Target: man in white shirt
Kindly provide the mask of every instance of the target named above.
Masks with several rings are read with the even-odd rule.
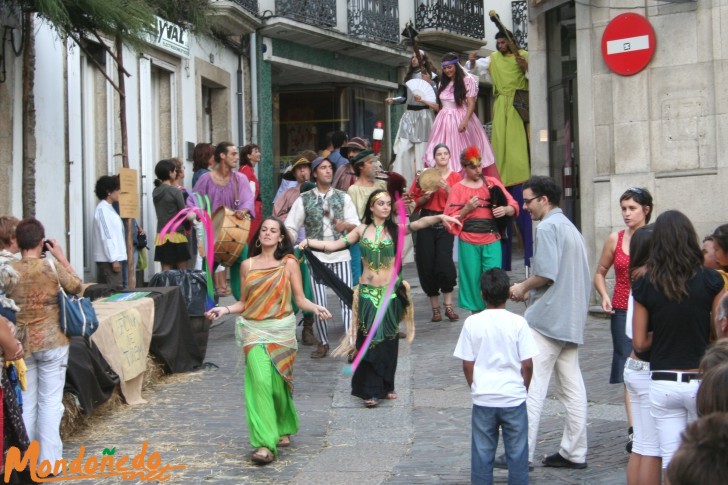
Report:
[[[325,241],[335,241],[359,225],[356,209],[349,195],[332,187],[334,168],[330,160],[319,156],[312,162],[311,169],[316,182],[316,188],[302,194],[293,204],[285,221],[285,225],[289,232],[292,240],[295,240],[299,229],[305,227],[307,237]],[[348,249],[331,253],[314,252],[317,258],[328,267],[348,286],[352,286],[351,265],[351,257]],[[315,316],[315,323],[321,342],[311,356],[313,358],[322,358],[327,355],[329,348],[327,322]],[[327,307],[327,287],[313,276],[314,303]],[[347,334],[351,319],[351,310],[341,300],[341,312]]]
[[[111,204],[119,201],[120,185],[118,176],[103,176],[98,179],[95,188],[95,193],[99,201],[94,215],[93,230],[93,245],[94,257],[97,267],[97,278],[99,283],[106,284],[118,290],[123,289],[122,266],[126,264],[127,256],[123,222]]]

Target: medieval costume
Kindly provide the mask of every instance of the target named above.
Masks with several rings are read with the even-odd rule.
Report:
[[[469,62],[465,65],[477,75],[489,74],[492,81],[494,98],[491,143],[500,177],[504,185],[519,204],[523,206],[523,183],[531,176],[527,127],[514,105],[514,98],[516,91],[528,91],[529,83],[526,72],[518,63],[515,56],[496,51],[486,58],[479,59],[473,63]],[[529,213],[523,210],[516,219],[524,248],[524,264],[530,267],[530,259],[533,253],[532,224]],[[503,239],[503,270],[511,270],[512,238],[512,229],[509,225],[507,237]],[[520,49],[519,53],[527,62],[528,52]]]
[[[414,320],[413,307],[409,293],[409,284],[399,277],[389,301],[383,301],[387,287],[359,284],[355,289],[352,322],[350,333],[332,355],[344,355],[352,351],[351,342],[355,342],[357,352],[369,334],[376,315],[383,304],[387,306],[381,323],[377,329],[367,351],[353,374],[351,394],[366,400],[387,398],[394,390],[394,384],[398,355],[398,341],[399,323],[404,319],[407,331],[407,339],[410,343],[414,337]],[[392,267],[395,255],[395,246],[391,238],[382,238],[382,226],[377,226],[374,240],[364,237],[360,241],[363,264],[375,272]]]
[[[467,74],[456,60],[450,61],[444,61],[442,66],[454,64],[456,69],[461,71],[460,76],[455,76],[439,93],[441,108],[435,119],[431,130],[428,144],[423,157],[424,165],[428,167],[434,167],[433,150],[438,143],[447,145],[453,155],[450,160],[450,169],[462,174],[463,169],[457,157],[469,146],[476,146],[482,155],[482,164],[485,175],[498,178],[498,173],[495,163],[495,159],[488,140],[487,135],[480,121],[473,112],[468,118],[468,98],[477,98],[479,86],[474,76]],[[455,98],[455,83],[463,82],[466,95],[466,100],[458,104]],[[459,126],[467,118],[465,132],[459,132]]]
[[[245,391],[246,413],[251,443],[255,448],[265,447],[277,455],[277,446],[281,437],[298,433],[298,419],[292,398],[293,386],[292,370],[297,351],[295,316],[292,309],[292,288],[285,269],[286,259],[294,256],[288,255],[276,267],[264,269],[252,269],[252,259],[248,259],[250,267],[242,285],[244,308],[242,315],[236,322],[236,337],[243,346],[246,360],[245,375]]]
[[[479,163],[479,159],[468,159],[461,157],[462,166],[468,166],[468,172],[473,171],[475,181],[468,177],[451,188],[444,214],[452,216],[460,215],[462,227],[452,225],[449,229],[453,235],[458,236],[459,296],[459,307],[478,313],[485,309],[486,305],[482,297],[480,278],[483,272],[488,269],[501,266],[502,258],[499,229],[493,213],[494,208],[489,187],[494,185],[499,186],[506,197],[508,206],[513,208],[513,214],[518,215],[518,206],[516,202],[504,188],[498,179],[486,176],[481,179],[480,173],[473,170],[471,165]],[[465,214],[463,211],[471,200],[478,200],[476,207]]]

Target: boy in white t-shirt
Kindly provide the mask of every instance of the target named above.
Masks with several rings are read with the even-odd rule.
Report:
[[[499,268],[493,268],[484,272],[481,277],[481,290],[488,309],[466,319],[453,356],[463,360],[463,372],[471,390],[473,401],[472,418],[471,465],[471,483],[476,484],[493,484],[493,465],[501,426],[503,435],[506,461],[509,472],[508,484],[528,484],[528,421],[525,401],[533,370],[532,360],[539,352],[526,321],[523,317],[505,310],[505,304],[509,297],[510,281],[506,272]]]

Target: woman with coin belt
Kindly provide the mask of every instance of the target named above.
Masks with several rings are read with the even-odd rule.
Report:
[[[462,226],[450,226],[449,231],[459,237],[458,254],[459,280],[459,306],[474,313],[484,310],[486,305],[482,297],[480,286],[480,276],[485,270],[496,267],[501,267],[502,262],[501,237],[495,218],[514,217],[518,215],[518,204],[506,190],[498,178],[483,175],[482,159],[479,150],[473,145],[463,151],[460,161],[466,175],[461,182],[452,187],[445,209],[445,214],[460,218]],[[507,205],[495,206],[491,203],[490,188],[497,185],[506,197]]]
[[[453,259],[454,236],[445,229],[441,222],[418,232],[415,244],[415,259],[419,278],[423,289],[430,299],[433,313],[432,322],[442,322],[439,297],[441,291],[446,315],[450,321],[456,321],[459,317],[454,311],[452,305],[452,291],[457,282],[457,275]],[[443,213],[451,188],[462,180],[459,174],[449,168],[450,154],[449,147],[438,143],[433,152],[435,167],[426,170],[412,185],[409,196],[415,204],[414,212],[419,210],[421,216],[439,215]]]

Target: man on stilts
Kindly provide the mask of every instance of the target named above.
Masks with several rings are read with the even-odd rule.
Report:
[[[504,185],[519,205],[524,205],[522,183],[530,178],[530,170],[528,124],[521,116],[514,106],[516,91],[528,91],[528,52],[520,49],[517,57],[511,53],[508,46],[506,34],[500,31],[495,35],[497,51],[485,58],[478,59],[475,53],[471,53],[465,68],[478,75],[489,74],[492,81],[495,101],[493,109],[492,132],[490,140],[499,174]],[[522,237],[524,252],[524,264],[530,267],[530,259],[533,253],[532,224],[527,211],[521,211],[516,220]],[[506,237],[502,239],[502,266],[507,272],[511,270],[513,228],[509,225]]]

